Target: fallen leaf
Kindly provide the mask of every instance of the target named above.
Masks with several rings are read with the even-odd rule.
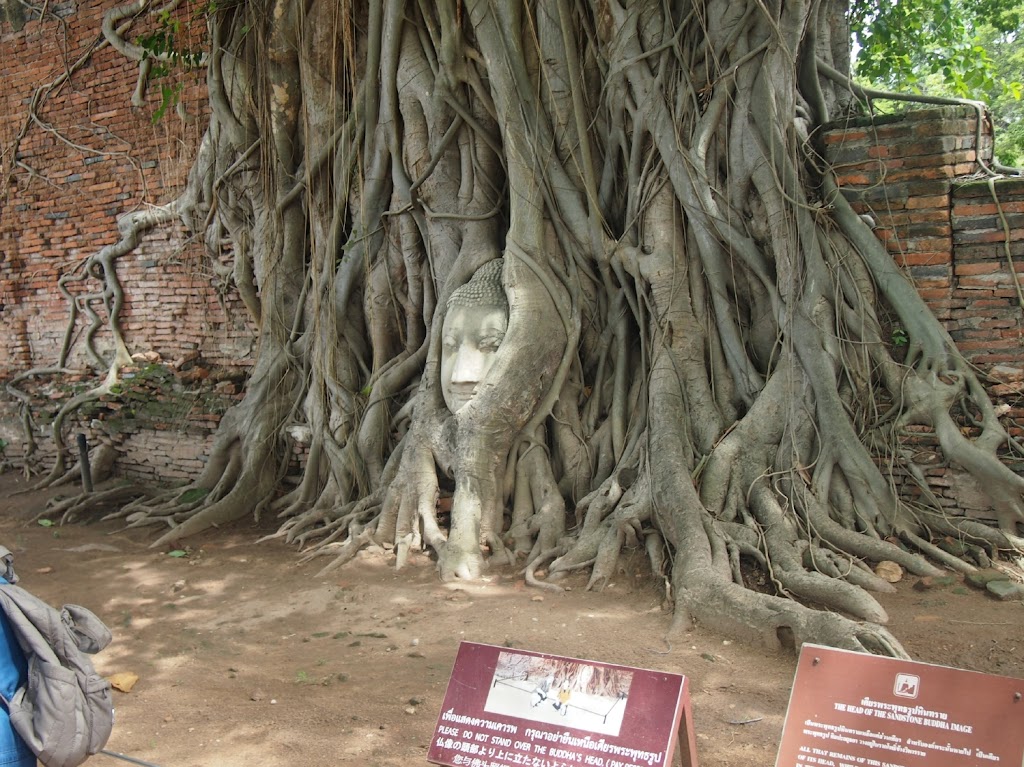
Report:
[[[885,581],[891,583],[899,582],[903,577],[903,570],[899,564],[891,561],[880,561],[875,568],[875,574]]]
[[[130,672],[120,672],[107,677],[107,679],[113,688],[125,693],[129,693],[140,678],[137,674]]]

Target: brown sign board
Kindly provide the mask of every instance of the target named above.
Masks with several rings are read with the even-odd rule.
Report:
[[[461,642],[427,758],[430,762],[455,767],[670,767],[678,738],[677,759],[685,767],[697,767],[688,684],[686,676],[468,642]]]
[[[802,647],[775,767],[1024,767],[1024,680],[998,676],[811,645]]]

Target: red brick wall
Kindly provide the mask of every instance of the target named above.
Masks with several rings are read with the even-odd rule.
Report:
[[[993,141],[984,120],[979,142],[976,112],[967,106],[912,111],[907,115],[852,121],[833,126],[822,136],[826,157],[835,164],[844,193],[858,211],[874,219],[877,234],[906,271],[967,359],[978,368],[1003,414],[1002,421],[1013,436],[1023,436],[1018,422],[1024,417],[1024,297],[1020,283],[1024,276],[1024,178],[989,181],[977,161],[991,162]],[[929,429],[922,427],[908,441],[925,467],[931,488],[943,504],[988,518],[988,504],[971,479],[956,468],[941,462]],[[907,494],[916,494],[899,466],[894,477]],[[1008,456],[1007,460],[1018,472],[1024,472],[1024,462]],[[974,427],[964,419],[963,428],[970,433]]]
[[[953,278],[951,286],[954,314],[949,323],[951,333],[961,349],[976,363],[987,366],[1018,367],[1024,363],[1024,310],[1020,282],[1024,273],[1024,178],[999,180],[992,185],[986,180],[961,183],[953,186],[951,214],[954,249]]]
[[[0,381],[30,368],[56,365],[68,326],[69,305],[56,288],[59,276],[80,272],[84,259],[118,240],[117,221],[121,215],[172,201],[181,191],[205,123],[202,83],[192,74],[177,79],[185,85],[181,100],[192,117],[184,120],[172,110],[155,123],[152,117],[160,101],[160,83],[151,88],[147,105],[137,110],[130,106],[139,68],[99,40],[103,12],[119,4],[108,1],[37,4],[59,12],[44,19],[29,17],[21,29],[0,21],[0,185]],[[222,292],[204,260],[200,246],[180,224],[147,233],[138,249],[117,262],[127,300],[121,321],[131,353],[146,353],[146,364],[196,359],[173,369],[186,376],[191,369],[219,371],[207,385],[211,390],[220,378],[239,379],[251,363],[253,329],[234,290]],[[148,473],[153,461],[195,467],[156,438],[127,441],[123,471]],[[201,453],[212,425],[178,406],[176,421],[139,418],[128,425],[136,429],[189,430],[195,453]],[[14,406],[6,397],[0,407],[0,437],[12,443],[7,455],[18,458],[23,437],[12,421]],[[41,396],[56,398],[83,384],[67,376],[46,376],[28,385]],[[204,24],[183,7],[181,45],[201,46]],[[92,364],[81,341],[86,325],[81,316],[73,329],[76,341],[67,366],[82,371]],[[164,384],[175,401],[206,381],[179,378]],[[95,292],[101,285],[93,278],[69,285],[75,296]],[[101,353],[111,348],[111,335],[105,326],[95,337]],[[95,45],[91,58],[76,71],[75,64]],[[129,39],[146,30],[133,29]],[[30,116],[34,98],[39,106]]]

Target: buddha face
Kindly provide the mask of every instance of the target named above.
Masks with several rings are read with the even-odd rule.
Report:
[[[456,413],[472,399],[479,385],[494,362],[496,353],[506,333],[508,320],[506,309],[500,306],[482,304],[469,306],[455,304],[450,306],[445,318],[442,330],[441,385],[444,401],[451,412]]]

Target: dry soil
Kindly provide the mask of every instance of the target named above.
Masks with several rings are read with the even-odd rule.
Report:
[[[0,475],[0,541],[14,552],[22,585],[53,604],[76,603],[92,608],[112,629],[115,641],[95,659],[98,670],[107,675],[129,672],[139,676],[130,693],[115,692],[116,724],[108,748],[163,767],[323,767],[347,764],[392,767],[426,764],[426,754],[459,642],[465,640],[685,674],[690,679],[699,762],[702,767],[764,767],[774,764],[797,656],[734,643],[700,628],[669,644],[663,640],[670,622],[655,582],[625,571],[604,593],[586,592],[580,580],[562,594],[527,589],[517,572],[494,572],[479,583],[441,584],[426,557],[397,573],[383,554],[364,552],[355,562],[322,578],[316,575],[323,562],[299,563],[298,549],[280,542],[256,542],[275,527],[273,520],[243,522],[189,541],[185,557],[150,548],[155,530],[125,530],[116,522],[96,522],[47,527],[32,521],[51,496],[72,491],[20,492],[29,485],[16,474]],[[911,576],[883,601],[891,616],[891,628],[917,660],[1024,679],[1024,603],[1002,603],[959,583],[922,592]],[[126,763],[100,754],[89,761],[96,767]]]

